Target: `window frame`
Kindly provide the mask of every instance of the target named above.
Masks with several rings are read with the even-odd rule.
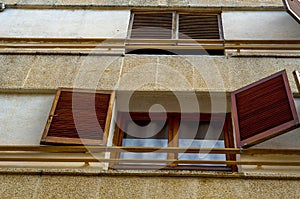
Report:
[[[187,119],[193,121],[211,121],[211,113],[198,113],[200,114],[192,113],[167,113],[168,131],[168,147],[179,147],[179,138],[178,131],[179,127],[180,119]],[[114,163],[109,166],[110,169],[148,169],[185,170],[198,170],[221,171],[237,171],[237,166],[233,165],[219,166],[206,166],[184,165],[177,165],[176,163],[172,163],[168,165],[161,165],[157,166],[153,165],[125,165]],[[125,132],[121,129],[125,129],[127,121],[138,120],[145,120],[149,119],[148,113],[144,112],[130,112],[131,118],[128,118],[128,112],[123,112],[119,111],[117,114],[117,122],[115,126],[115,130],[113,138],[113,146],[122,146],[122,142]],[[222,113],[218,114],[213,114],[213,121],[220,121],[224,122],[223,127],[224,138],[224,142],[225,148],[234,148],[234,142],[232,122],[231,117],[231,113]],[[161,119],[165,119],[164,114],[160,113],[151,113],[152,119],[158,120]],[[236,154],[226,154],[226,160],[236,161]],[[167,159],[178,159],[178,154],[174,153],[168,153]],[[111,153],[111,158],[120,159],[120,151],[115,153]],[[117,125],[117,124],[121,124],[121,128]]]
[[[132,11],[128,28],[126,40],[125,45],[125,54],[166,55],[207,55],[224,56],[225,52],[223,26],[221,16],[221,11],[196,11],[192,12],[186,11],[178,11],[174,10],[164,11],[164,13],[172,13],[172,24],[171,37],[167,39],[163,38],[153,37],[149,36],[134,38],[131,37],[134,24],[134,16],[137,14],[148,14],[156,13],[160,14],[162,12],[156,11],[136,11]],[[180,15],[187,15],[187,14],[191,16],[195,15],[206,16],[216,16],[217,22],[216,22],[219,38],[203,38],[199,39],[187,38],[179,38],[179,21]],[[198,19],[194,22],[196,22],[201,19]],[[211,35],[208,32],[207,35]]]
[[[208,12],[202,11],[204,12],[198,11],[193,12],[181,11],[174,11],[170,10],[172,11],[165,11],[162,13],[171,13],[172,15],[172,27],[171,31],[172,33],[171,38],[165,40],[171,40],[175,39],[176,40],[180,39],[179,36],[179,28],[180,26],[179,21],[180,15],[191,15],[212,16],[216,16],[218,21],[217,23],[218,27],[219,35],[219,39],[196,39],[190,38],[190,40],[217,40],[224,41],[223,24],[222,26],[221,12]],[[159,14],[162,12],[156,11],[132,11],[131,13],[129,27],[128,25],[127,39],[131,39],[138,40],[138,38],[131,38],[132,28],[133,30],[134,18],[135,14],[155,14],[155,13]],[[146,39],[154,39],[152,38],[143,38]]]

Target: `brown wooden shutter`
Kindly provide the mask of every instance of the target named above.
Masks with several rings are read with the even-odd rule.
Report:
[[[172,37],[172,13],[135,13],[131,32],[131,38],[138,39],[171,39]]]
[[[299,0],[283,0],[283,1],[288,13],[297,21],[298,21],[299,24],[300,22],[300,4]]]
[[[179,39],[220,39],[219,19],[218,15],[188,14],[179,14]]]
[[[293,127],[298,124],[298,117],[292,95],[289,85],[287,76],[285,71],[281,71],[268,77],[236,91],[231,94],[233,118],[237,142],[237,147],[247,147],[261,142],[276,136]]]
[[[77,144],[96,145],[105,144],[108,134],[112,110],[113,96],[112,92],[92,91],[82,90],[76,89],[78,90],[59,88],[53,104],[48,121],[45,128],[41,143],[44,144],[66,144],[79,145]]]

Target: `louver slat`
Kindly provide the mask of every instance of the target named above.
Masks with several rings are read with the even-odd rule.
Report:
[[[112,94],[109,92],[96,92],[80,90],[64,89],[59,89],[50,114],[41,142],[43,144],[71,144],[75,145],[80,144],[94,145],[102,144],[108,131],[111,112]]]
[[[136,13],[138,14],[134,14],[134,19],[132,28],[131,33],[131,38],[138,39],[171,39],[172,37],[172,13],[158,13],[144,14],[140,14]]]
[[[194,15],[180,14],[179,17],[179,39],[220,39],[219,27],[218,22],[218,16],[216,15]]]
[[[288,81],[287,76],[284,70],[273,75],[236,91],[231,94],[232,101],[233,115],[238,148],[239,147],[247,147],[261,142],[267,139],[274,137],[295,126],[298,124],[298,118]]]

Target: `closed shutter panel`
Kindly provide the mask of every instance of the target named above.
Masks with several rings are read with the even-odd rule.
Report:
[[[290,88],[288,82],[287,76],[284,70],[273,75],[236,91],[232,93],[232,105],[236,137],[238,147],[244,147],[256,144],[280,134],[299,123],[298,122],[298,118]]]
[[[79,144],[96,145],[103,144],[106,138],[108,132],[111,114],[112,94],[109,92],[99,92],[101,91],[94,92],[81,90],[63,89],[59,89],[50,114],[41,142],[43,144]]]
[[[138,13],[134,14],[134,19],[132,28],[131,33],[131,38],[136,39],[171,39],[172,37],[172,13],[147,13],[143,14]]]
[[[218,16],[219,15],[201,15],[193,14],[195,15],[187,14],[179,14],[179,39],[220,39],[219,23]]]

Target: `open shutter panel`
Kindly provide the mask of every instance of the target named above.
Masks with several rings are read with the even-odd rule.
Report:
[[[218,16],[219,15],[201,15],[193,14],[195,15],[187,14],[179,14],[179,39],[220,39],[219,23]]]
[[[294,127],[298,124],[298,118],[295,106],[290,88],[288,83],[288,79],[285,71],[282,71],[236,91],[231,94],[233,118],[234,122],[237,144],[238,147],[248,147],[259,143],[276,136]]]
[[[131,32],[131,38],[136,39],[172,39],[172,13],[147,13],[143,14],[139,13],[135,13],[134,16],[133,24]]]
[[[48,121],[45,128],[41,143],[44,144],[62,144],[79,145],[83,144],[90,145],[94,145],[105,144],[106,139],[108,134],[112,108],[113,96],[111,92],[91,91],[66,89],[60,88],[58,91],[52,107]]]
[[[299,24],[300,22],[300,4],[299,0],[283,0],[283,1],[288,13],[297,21],[298,21]]]

